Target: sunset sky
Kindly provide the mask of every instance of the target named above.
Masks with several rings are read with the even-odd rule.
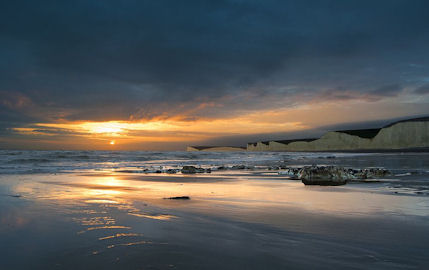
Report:
[[[64,1],[17,1],[1,1],[0,11],[0,148],[43,149],[182,150],[188,145],[245,145],[248,141],[318,136],[324,131],[341,127],[356,128],[380,126],[396,119],[429,115],[429,1],[422,0],[320,1],[270,1],[231,0],[197,1],[141,1],[86,0]]]

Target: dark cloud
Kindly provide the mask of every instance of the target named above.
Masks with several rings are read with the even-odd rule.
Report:
[[[401,85],[399,84],[390,84],[378,88],[372,91],[371,90],[371,94],[383,96],[396,96],[400,92],[403,90]]]
[[[22,1],[2,2],[0,9],[0,91],[26,98],[27,104],[11,107],[11,96],[1,94],[0,99],[0,114],[6,113],[15,121],[26,121],[24,116],[41,121],[72,120],[109,120],[182,116],[188,119],[229,115],[246,110],[291,106],[311,100],[333,98],[342,100],[355,99],[378,100],[398,95],[404,86],[419,84],[429,71],[429,23],[426,12],[429,7],[428,1],[238,1],[124,1]]]
[[[424,95],[429,94],[429,84],[425,84],[421,86],[414,90],[415,93],[418,94]]]

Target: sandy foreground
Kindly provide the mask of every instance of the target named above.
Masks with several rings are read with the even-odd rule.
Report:
[[[337,187],[304,186],[301,182],[267,171],[230,171],[196,175],[134,174],[105,172],[82,174],[58,174],[6,175],[0,176],[0,248],[2,269],[317,269],[425,269],[429,263],[429,196],[391,190],[383,182],[353,184]],[[190,196],[190,200],[165,200],[172,196]]]

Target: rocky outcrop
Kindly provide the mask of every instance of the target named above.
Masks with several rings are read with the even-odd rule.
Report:
[[[350,181],[355,181],[359,182],[363,181],[367,179],[376,179],[385,177],[391,175],[389,171],[383,168],[371,168],[359,169],[347,168],[335,166],[305,166],[301,168],[287,168],[286,170],[277,172],[280,175],[288,175],[291,179],[295,179],[300,180],[306,185],[328,185],[332,186],[343,185]]]
[[[372,150],[395,149],[418,148],[429,147],[429,118],[420,118],[418,119],[412,119],[391,124],[383,128],[379,129],[351,130],[335,131],[329,132],[318,139],[289,140],[287,141],[274,141],[251,143],[247,145],[247,151],[337,151]]]
[[[187,174],[204,173],[211,173],[211,169],[209,168],[206,169],[198,167],[192,166],[183,166],[181,170],[182,175],[183,174]]]
[[[299,177],[305,185],[328,185],[332,186],[343,185],[347,183],[347,180],[351,178],[351,175],[347,171],[340,167],[329,166],[325,167],[312,166],[310,167],[304,167],[299,173]]]

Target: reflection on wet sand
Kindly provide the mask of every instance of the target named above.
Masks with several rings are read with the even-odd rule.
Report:
[[[131,229],[131,227],[123,226],[100,226],[98,227],[90,227],[85,230],[87,231],[82,231],[78,232],[78,234],[85,233],[83,232],[97,230],[114,229]]]
[[[133,216],[146,218],[158,220],[169,220],[173,218],[177,218],[176,216],[163,214],[150,214],[132,213],[128,213],[128,214]]]
[[[129,175],[103,176],[81,176],[71,175],[61,176],[61,182],[54,176],[45,176],[42,181],[23,182],[15,187],[15,192],[40,200],[54,202],[60,205],[71,205],[82,204],[87,206],[89,211],[94,211],[91,205],[105,209],[114,208],[125,212],[133,216],[163,220],[170,220],[174,215],[163,213],[149,213],[143,209],[141,203],[148,203],[167,209],[178,208],[195,211],[199,210],[221,212],[223,207],[229,208],[233,205],[250,209],[269,207],[293,207],[316,212],[323,212],[336,215],[351,213],[365,215],[380,212],[400,212],[404,214],[419,215],[424,216],[428,215],[427,209],[416,208],[415,205],[425,200],[425,197],[407,196],[395,196],[385,193],[390,189],[382,183],[375,183],[337,187],[307,187],[298,181],[289,180],[285,177],[271,175],[264,179],[260,174],[257,181],[254,176],[259,172],[251,172],[247,174],[235,175],[235,181],[199,183],[195,182],[178,182],[176,175],[173,182],[166,180],[162,182],[158,180],[152,181],[155,176],[142,176],[137,180],[129,180]],[[161,198],[188,195],[193,199],[188,202],[166,201]],[[214,178],[220,178],[221,174],[213,174]],[[135,203],[140,203],[138,208]]]
[[[98,240],[104,240],[116,238],[125,237],[142,236],[142,234],[130,233],[118,233],[116,234],[98,238]]]
[[[382,226],[389,226],[390,220],[398,217],[427,218],[429,214],[429,205],[427,196],[399,196],[392,193],[384,183],[358,184],[339,187],[306,187],[301,182],[271,173],[255,171],[239,172],[216,172],[204,176],[204,180],[199,182],[197,175],[192,177],[176,175],[172,177],[167,176],[116,174],[111,173],[91,175],[33,175],[11,184],[9,193],[22,194],[22,198],[7,198],[34,202],[48,212],[64,215],[71,225],[72,235],[85,251],[85,258],[119,259],[135,252],[136,259],[156,251],[160,258],[164,258],[164,253],[176,254],[185,248],[187,255],[200,252],[206,245],[215,245],[205,251],[212,256],[213,249],[221,253],[223,249],[232,254],[247,249],[251,250],[255,241],[280,258],[288,247],[292,258],[302,258],[301,254],[293,253],[296,247],[310,251],[314,246],[331,247],[336,250],[345,250],[348,245],[341,243],[331,243],[332,239],[320,241],[317,235],[339,236],[342,232],[346,239],[354,237],[353,221],[369,219],[368,223],[361,223],[367,232],[374,228],[372,220],[379,216],[388,217]],[[353,254],[359,248],[353,247],[343,254],[344,258],[363,258]],[[381,261],[379,254],[364,250],[357,253],[370,256],[375,261]],[[327,249],[319,248],[313,254],[324,252],[328,259],[338,255]],[[183,201],[162,199],[177,196],[190,196],[190,200]],[[393,231],[384,229],[373,232],[377,235]],[[365,233],[361,238],[372,238]],[[340,226],[347,219],[347,226]],[[258,227],[267,226],[260,232]],[[360,230],[360,225],[356,225],[356,231]],[[235,245],[239,245],[239,250],[234,249]],[[7,222],[2,215],[2,223]],[[337,223],[330,223],[333,218]],[[218,240],[222,247],[217,246]]]

